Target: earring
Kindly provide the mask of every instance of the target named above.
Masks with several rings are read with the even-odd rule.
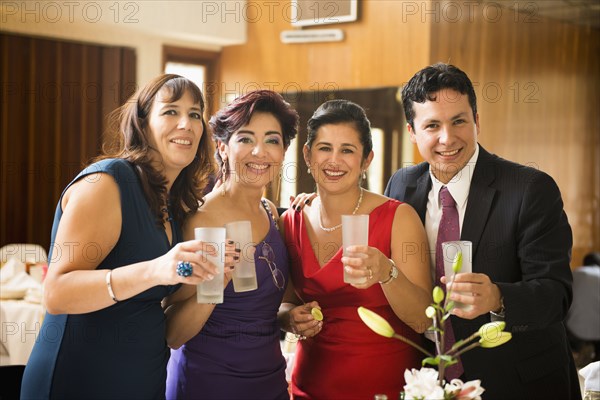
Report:
[[[310,176],[311,174],[311,170],[309,166],[307,169],[307,172]]]
[[[227,167],[227,160],[226,157],[223,161],[221,169],[221,196],[225,196],[226,194],[226,187]]]
[[[281,183],[282,175],[282,171],[281,167],[278,174],[277,183],[277,187],[275,195],[276,195],[276,201],[278,205],[279,203],[280,196],[282,181]]]
[[[366,170],[363,170],[362,173],[362,178],[363,180],[367,179],[367,177]]]

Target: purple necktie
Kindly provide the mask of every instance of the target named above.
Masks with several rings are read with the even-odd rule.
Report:
[[[456,204],[448,189],[444,186],[439,193],[442,206],[442,215],[439,226],[436,247],[436,272],[435,283],[445,290],[445,285],[440,284],[440,278],[445,275],[444,266],[442,243],[449,241],[455,241],[460,240],[459,219],[458,212],[456,208]],[[450,319],[444,322],[444,347],[447,351],[455,342],[455,338]],[[448,382],[461,376],[464,370],[459,357],[458,363],[446,368],[445,376]]]

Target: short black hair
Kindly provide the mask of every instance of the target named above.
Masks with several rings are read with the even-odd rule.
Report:
[[[468,96],[469,103],[472,109],[474,119],[476,119],[477,111],[477,103],[476,96],[473,85],[467,74],[455,66],[450,64],[442,63],[437,63],[423,69],[416,73],[402,89],[402,99],[406,120],[414,130],[414,122],[415,112],[413,108],[413,102],[422,103],[436,100],[434,94],[443,89],[451,89]]]

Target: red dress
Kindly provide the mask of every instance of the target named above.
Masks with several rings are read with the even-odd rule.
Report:
[[[328,263],[321,268],[311,246],[302,213],[288,212],[283,216],[290,261],[291,275],[297,292],[304,302],[317,300],[322,309],[324,320],[322,331],[314,337],[298,342],[292,381],[292,392],[295,399],[373,399],[375,394],[384,393],[391,399],[397,399],[404,386],[404,369],[409,368],[419,368],[422,354],[403,342],[377,335],[366,326],[358,316],[357,307],[364,306],[384,317],[398,333],[420,343],[420,335],[396,317],[378,283],[367,289],[358,289],[343,282],[342,249],[338,250]],[[395,200],[389,200],[370,212],[369,233],[369,245],[377,248],[390,257],[391,229],[396,209],[401,203]]]

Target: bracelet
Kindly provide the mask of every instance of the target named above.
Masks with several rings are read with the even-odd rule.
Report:
[[[108,291],[109,295],[115,303],[120,301],[116,298],[112,288],[111,281],[112,270],[109,270],[106,275],[106,278],[105,278]]]

